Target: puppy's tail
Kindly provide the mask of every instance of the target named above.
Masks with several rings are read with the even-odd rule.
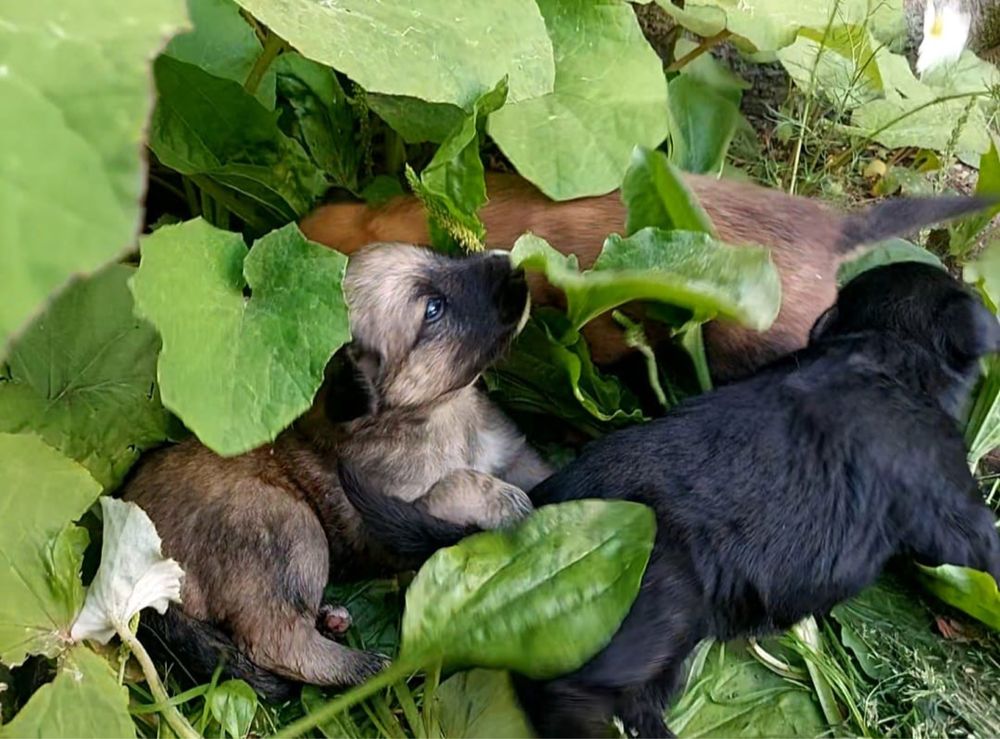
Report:
[[[1000,198],[989,196],[940,196],[891,199],[846,216],[842,224],[841,236],[837,246],[845,253],[858,246],[912,233],[924,227],[980,211],[1000,203]]]
[[[293,699],[298,692],[299,684],[259,667],[243,654],[226,634],[211,625],[186,615],[177,607],[171,606],[162,616],[152,609],[143,611],[140,621],[140,636],[144,644],[157,658],[173,662],[196,683],[208,682],[221,662],[223,679],[241,679],[250,685],[253,690],[267,701],[278,703]]]
[[[340,482],[349,502],[359,513],[365,525],[379,544],[397,556],[409,560],[416,560],[415,565],[421,563],[442,547],[454,545],[463,538],[482,529],[472,524],[465,525],[453,523],[432,515],[413,504],[368,488],[360,479],[352,467],[340,460],[338,467]]]

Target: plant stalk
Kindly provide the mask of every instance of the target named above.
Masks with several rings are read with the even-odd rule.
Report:
[[[163,705],[162,714],[167,723],[180,739],[200,739],[200,735],[170,701],[170,698],[149,655],[136,636],[127,628],[115,623],[116,631],[121,640],[129,649],[139,662],[157,704]]]
[[[274,739],[289,739],[300,736],[336,715],[406,677],[414,670],[414,666],[405,662],[397,662],[365,683],[355,687],[330,701],[315,711],[290,724],[274,735]]]
[[[695,49],[668,65],[666,69],[667,73],[678,71],[688,64],[696,59],[716,46],[722,43],[732,36],[731,32],[725,29],[714,35],[703,39]]]
[[[285,49],[285,42],[281,37],[269,30],[261,52],[250,71],[244,84],[245,91],[251,95],[256,95],[257,90],[263,78],[274,59]]]
[[[841,712],[831,685],[815,664],[815,658],[821,650],[821,637],[815,619],[811,616],[794,625],[792,631],[808,648],[803,655],[806,666],[826,721],[832,727],[842,724],[846,719]]]

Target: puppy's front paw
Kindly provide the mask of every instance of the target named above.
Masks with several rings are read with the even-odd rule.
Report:
[[[524,519],[534,510],[529,497],[525,492],[515,486],[507,484],[501,484],[494,492],[494,498],[489,505],[487,515],[481,524],[484,528],[500,528],[512,525]]]

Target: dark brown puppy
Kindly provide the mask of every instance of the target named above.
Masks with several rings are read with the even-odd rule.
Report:
[[[684,179],[710,216],[721,239],[732,244],[758,244],[769,247],[781,279],[783,303],[779,315],[770,330],[760,333],[731,323],[713,322],[707,327],[705,338],[710,365],[715,379],[724,380],[744,375],[778,356],[805,346],[812,323],[836,298],[836,269],[855,247],[913,231],[927,225],[979,209],[984,204],[971,198],[896,199],[850,215],[831,209],[819,201],[755,185],[688,173]],[[490,247],[508,248],[527,230],[543,237],[562,253],[577,255],[582,269],[591,267],[609,233],[623,231],[626,212],[617,191],[602,196],[555,203],[519,176],[491,173],[486,176],[490,200],[480,212]],[[375,209],[356,203],[324,204],[301,222],[302,231],[311,239],[349,254],[371,242],[398,241],[421,244],[430,243],[424,209],[414,196],[401,196]],[[620,327],[606,313],[584,328],[595,362],[612,363],[632,350],[625,345]],[[529,284],[535,304],[561,304],[562,294],[535,276]],[[655,338],[658,326],[651,324],[650,332]]]
[[[221,655],[228,659],[228,674],[245,679],[270,698],[287,694],[285,680],[343,686],[361,682],[384,665],[384,657],[343,647],[320,632],[346,630],[348,615],[341,609],[322,608],[321,597],[329,578],[348,579],[397,572],[413,565],[371,540],[338,484],[337,459],[347,458],[397,497],[439,518],[465,526],[493,528],[520,518],[532,509],[525,492],[550,472],[514,427],[472,384],[508,344],[527,316],[527,290],[522,272],[513,270],[506,256],[486,255],[458,260],[408,245],[380,245],[352,256],[345,281],[353,338],[348,352],[369,404],[358,419],[334,423],[325,393],[320,393],[312,411],[271,444],[234,458],[221,458],[194,440],[148,455],[126,487],[125,498],[136,502],[149,514],[161,536],[165,555],[176,559],[186,571],[181,604],[154,625],[186,667],[207,679]]]

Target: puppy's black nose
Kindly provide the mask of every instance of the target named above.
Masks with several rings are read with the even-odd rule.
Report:
[[[516,325],[522,318],[528,296],[528,290],[524,272],[521,268],[509,268],[506,274],[498,286],[495,297],[500,320],[504,325]]]

